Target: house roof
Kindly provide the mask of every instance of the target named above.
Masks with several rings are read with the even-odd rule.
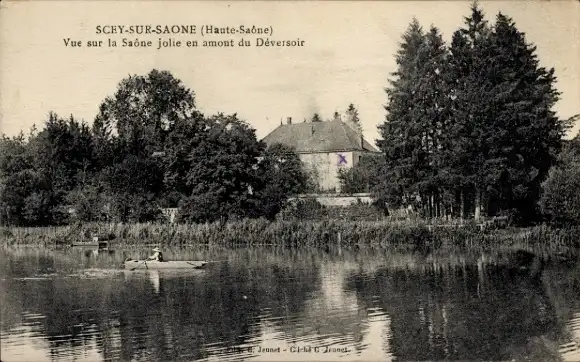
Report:
[[[299,153],[322,152],[349,151],[361,151],[378,152],[376,148],[368,142],[347,124],[339,120],[323,122],[309,122],[280,125],[262,140],[268,145],[279,143],[296,148],[294,149]]]

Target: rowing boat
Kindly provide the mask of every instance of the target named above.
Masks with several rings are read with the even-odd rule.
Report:
[[[142,270],[151,269],[199,269],[204,268],[207,263],[206,261],[167,261],[159,262],[161,261],[138,260],[129,260],[124,262],[124,269],[144,269]]]

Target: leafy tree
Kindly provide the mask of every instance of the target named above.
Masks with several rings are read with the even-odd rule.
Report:
[[[78,184],[86,182],[95,169],[92,134],[89,127],[84,123],[75,120],[72,114],[67,121],[51,112],[43,130],[39,132],[37,136],[30,140],[29,149],[35,160],[35,168],[42,183],[41,189],[30,201],[28,208],[28,215],[38,215],[34,219],[39,223],[62,223],[66,221],[68,207],[65,203],[65,197],[68,192],[75,188]],[[34,210],[37,206],[41,209]]]
[[[59,209],[57,204],[54,199],[54,195],[48,190],[39,189],[34,191],[25,198],[23,215],[27,225],[44,226],[62,222],[64,221],[63,210]]]
[[[263,216],[269,219],[274,219],[277,214],[283,209],[290,196],[304,192],[307,186],[308,176],[298,155],[292,148],[281,144],[273,144],[266,149],[258,166],[258,171],[260,182],[259,186],[254,192],[256,202],[255,206],[252,210],[255,216]]]
[[[199,222],[253,216],[274,217],[289,195],[302,188],[305,176],[298,155],[277,146],[264,153],[264,145],[256,139],[255,131],[235,115],[205,117],[195,110],[194,93],[185,87],[168,72],[154,70],[146,76],[131,76],[121,81],[114,96],[106,98],[100,107],[92,129],[70,117],[67,121],[50,112],[44,128],[40,132],[32,131],[28,141],[21,135],[12,139],[3,136],[0,140],[0,222],[18,225],[45,225],[76,221],[115,220],[126,222],[143,222],[160,218],[160,208],[180,206],[182,220]],[[258,166],[260,155],[267,161]]]
[[[118,138],[126,152],[142,157],[148,157],[155,152],[162,150],[165,138],[177,122],[190,118],[195,114],[195,93],[186,87],[168,71],[153,70],[145,76],[131,75],[120,82],[114,96],[106,98],[101,104],[94,124],[95,134],[99,136],[98,140],[109,141],[113,137]]]
[[[176,122],[175,126],[168,135],[165,144],[164,152],[155,157],[163,164],[164,172],[164,194],[161,201],[165,206],[176,207],[183,201],[190,196],[195,185],[187,180],[187,176],[191,166],[190,156],[207,136],[208,122],[201,114],[196,114],[187,120]]]
[[[339,174],[340,188],[341,192],[349,194],[360,193],[367,193],[372,191],[380,182],[380,175],[382,164],[385,158],[375,155],[363,155],[360,160],[359,163],[350,168],[339,170]]]
[[[5,152],[0,165],[2,177],[2,193],[3,213],[9,223],[20,225],[44,225],[61,223],[65,221],[66,215],[65,195],[87,176],[94,168],[93,151],[92,147],[93,141],[90,130],[86,124],[76,121],[72,116],[66,121],[50,111],[48,118],[42,131],[37,133],[35,126],[31,131],[29,139],[25,140],[22,135],[11,140],[5,137],[2,142]]]
[[[9,138],[3,135],[0,141],[0,198],[1,218],[2,224],[18,225],[22,225],[26,224],[24,213],[26,202],[26,198],[34,192],[39,186],[39,178],[34,168],[34,159],[27,149],[27,141],[21,132],[17,137]]]
[[[84,221],[88,222],[101,221],[110,221],[112,216],[108,211],[109,199],[103,189],[103,188],[95,183],[90,183],[76,188],[67,193],[65,197],[65,201],[66,205],[69,205],[72,212],[69,218],[69,221]]]
[[[542,185],[543,192],[540,201],[540,206],[543,213],[553,222],[557,224],[576,224],[580,223],[580,197],[577,191],[580,187],[580,141],[576,138],[570,142],[560,155],[558,164],[550,169],[547,178]]]
[[[116,220],[123,222],[142,222],[152,220],[159,216],[159,207],[156,198],[162,187],[163,178],[163,174],[158,163],[153,158],[141,158],[137,156],[128,154],[122,162],[116,163],[111,166],[104,169],[100,176],[100,185],[103,185],[105,195],[108,196],[112,217]]]
[[[356,131],[360,134],[362,134],[363,130],[362,125],[359,118],[358,111],[355,107],[354,104],[350,103],[348,107],[345,113],[346,113],[346,122]]]
[[[60,118],[55,114],[51,112],[43,130],[31,141],[30,148],[36,160],[36,166],[45,176],[55,192],[65,192],[71,190],[77,184],[82,181],[81,179],[94,170],[93,140],[90,128],[84,123],[79,122],[72,116],[67,120]]]
[[[99,165],[103,170],[103,176],[113,174],[132,185],[141,185],[139,190],[133,190],[113,181],[105,183],[108,194],[113,197],[117,216],[124,220],[128,218],[143,220],[156,217],[156,211],[159,206],[172,206],[181,201],[190,190],[186,186],[185,177],[187,138],[194,138],[198,129],[191,125],[199,124],[198,120],[203,118],[195,109],[195,95],[168,71],[153,70],[145,76],[132,75],[121,81],[114,96],[106,98],[101,105],[93,127],[96,153]],[[160,178],[153,179],[134,170],[135,163],[149,168],[149,172],[155,171]],[[118,200],[124,200],[125,205]],[[123,171],[120,167],[128,168]]]
[[[187,221],[201,222],[240,217],[246,216],[253,204],[252,189],[255,189],[259,182],[256,171],[257,160],[264,148],[264,144],[257,141],[255,131],[244,122],[240,121],[235,114],[228,116],[221,114],[207,118],[203,133],[198,134],[199,142],[191,151],[188,157],[189,169],[186,176],[187,184],[192,190],[188,198],[182,205],[180,212],[180,218]]]
[[[319,193],[324,191],[321,188],[321,178],[320,171],[315,164],[307,163],[303,164],[305,173],[307,178],[305,187],[303,193]]]

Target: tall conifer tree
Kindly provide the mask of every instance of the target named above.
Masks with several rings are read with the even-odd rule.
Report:
[[[346,113],[346,122],[356,131],[360,134],[362,134],[363,130],[362,125],[359,118],[358,111],[352,102],[348,107],[345,113]]]
[[[446,128],[448,124],[448,95],[446,63],[447,59],[447,50],[439,30],[432,26],[427,34],[418,54],[417,65],[415,102],[411,112],[419,130],[422,134],[421,141],[422,154],[424,158],[419,170],[420,178],[417,187],[421,196],[421,200],[429,216],[438,216],[443,214],[442,205],[445,192],[445,186],[448,182],[447,177],[442,168],[443,164],[440,154],[446,143]]]
[[[417,65],[419,52],[425,40],[425,34],[417,19],[413,19],[405,33],[396,58],[398,69],[393,73],[394,79],[389,81],[390,85],[386,90],[388,98],[388,103],[385,108],[387,112],[386,121],[378,127],[381,137],[376,144],[385,156],[385,166],[381,173],[381,182],[375,191],[378,199],[394,205],[414,203],[415,196],[418,192],[417,185],[421,176],[417,171],[424,160],[424,151],[422,147],[422,133],[417,121],[418,117],[413,108],[416,101],[417,85]]]
[[[484,168],[487,176],[485,180],[488,200],[488,211],[492,213],[510,208],[528,221],[536,215],[540,186],[561,147],[562,139],[567,128],[565,122],[557,118],[552,108],[558,99],[559,94],[554,88],[555,78],[553,69],[548,70],[540,66],[535,52],[536,48],[525,41],[525,35],[517,29],[514,22],[508,17],[500,13],[497,17],[493,32],[490,36],[489,55],[486,77],[490,85],[490,97],[491,129],[488,139],[491,145],[490,152]]]
[[[474,216],[478,219],[481,215],[482,203],[484,191],[483,172],[483,165],[487,156],[487,139],[490,114],[489,94],[485,89],[487,81],[484,70],[486,66],[490,28],[478,4],[474,3],[471,7],[471,15],[465,18],[465,27],[455,32],[452,39],[450,61],[449,59],[451,86],[450,93],[452,98],[451,107],[451,124],[449,128],[449,137],[455,140],[448,156],[449,168],[458,185],[458,200],[462,217],[466,217],[467,211],[466,206],[471,205],[467,201],[473,199]]]

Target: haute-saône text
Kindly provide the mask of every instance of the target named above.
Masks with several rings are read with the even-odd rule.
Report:
[[[273,35],[273,27],[258,27],[254,25],[250,26],[246,26],[242,25],[236,27],[234,26],[223,26],[207,25],[203,25],[201,29],[202,35],[221,35],[226,34],[233,35],[231,34],[254,35]]]

